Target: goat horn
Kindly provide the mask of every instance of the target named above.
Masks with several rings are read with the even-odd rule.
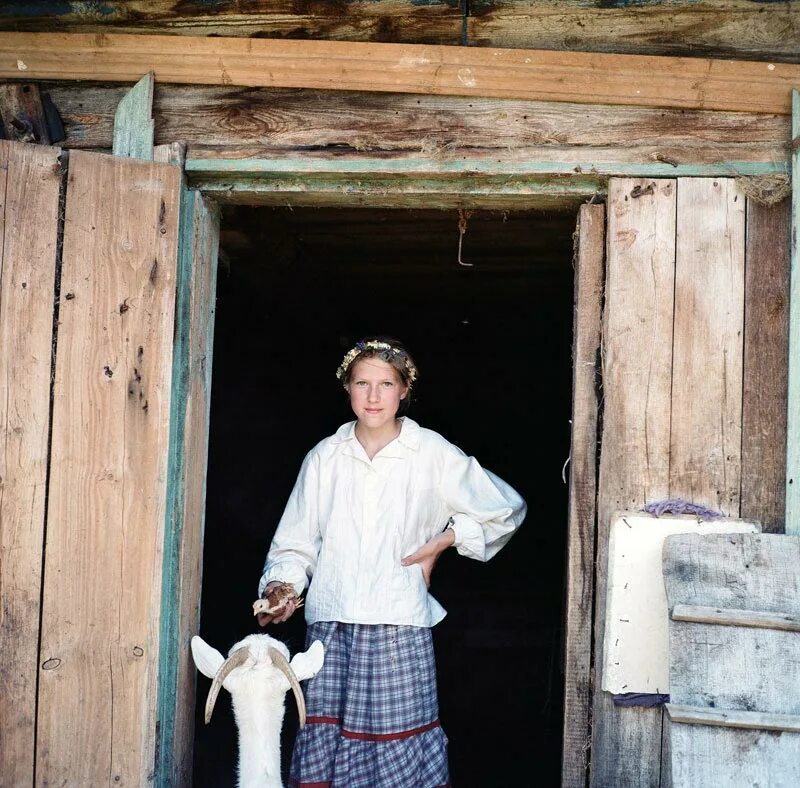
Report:
[[[205,710],[205,723],[208,724],[212,716],[217,697],[224,681],[235,668],[241,666],[247,659],[249,655],[249,650],[245,647],[238,649],[225,660],[215,674],[207,699]]]
[[[290,664],[282,653],[275,648],[269,647],[268,652],[274,664],[286,677],[290,684],[297,704],[300,728],[304,727],[306,719],[306,709],[303,693],[296,675]]]

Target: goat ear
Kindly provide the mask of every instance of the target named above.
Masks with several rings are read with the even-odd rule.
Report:
[[[296,654],[290,663],[292,668],[299,680],[309,679],[315,676],[322,667],[324,659],[324,648],[322,642],[318,640],[313,642],[307,651]]]
[[[198,636],[193,636],[191,642],[191,648],[193,659],[198,670],[204,675],[209,678],[213,678],[224,661],[222,654],[217,650],[207,644],[203,639]]]

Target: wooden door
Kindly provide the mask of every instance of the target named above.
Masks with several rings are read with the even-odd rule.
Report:
[[[4,712],[0,717],[1,784],[102,785],[187,784],[190,771],[194,672],[189,667],[188,637],[196,631],[199,600],[208,390],[216,256],[216,216],[199,195],[185,189],[179,166],[80,152],[63,157],[58,149],[0,142],[2,259],[0,286],[0,424],[7,438],[0,446],[0,631],[5,665],[0,675]]]
[[[594,609],[590,774],[592,786],[657,786],[661,783],[662,708],[617,707],[609,693],[600,691],[605,617],[607,547],[611,515],[615,510],[638,509],[655,500],[678,497],[728,514],[761,521],[766,530],[782,530],[786,392],[788,259],[788,204],[767,208],[749,201],[733,179],[678,179],[613,179],[609,182],[601,356],[601,419],[596,531]],[[582,784],[577,776],[564,785]]]

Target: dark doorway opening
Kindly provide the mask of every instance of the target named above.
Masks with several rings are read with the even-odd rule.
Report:
[[[573,284],[571,237],[576,217],[568,213],[475,211],[468,219],[462,255],[469,267],[457,263],[459,213],[452,210],[284,209],[231,206],[223,214],[212,394],[201,635],[222,651],[257,628],[250,612],[265,553],[306,451],[353,416],[334,374],[343,354],[364,334],[383,333],[401,337],[416,357],[421,374],[410,416],[461,447],[518,489],[530,505],[527,521],[503,551],[486,565],[448,553],[437,567],[431,590],[449,614],[434,630],[442,722],[450,740],[451,781],[457,787],[559,783],[563,694],[563,623],[567,498],[561,470],[569,453]],[[236,760],[236,733],[227,697],[219,703],[211,726],[203,726],[201,710],[209,681],[199,677],[194,779],[195,786],[232,785]],[[305,625],[300,615],[269,632],[285,640],[293,652],[303,647]],[[288,762],[297,722],[289,697],[284,732],[284,762]]]

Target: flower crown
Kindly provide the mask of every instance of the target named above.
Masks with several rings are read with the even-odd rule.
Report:
[[[367,341],[361,340],[345,355],[336,373],[337,379],[342,380],[353,361],[362,353],[367,350],[377,350],[390,353],[394,356],[401,356],[405,366],[409,384],[413,383],[416,379],[418,373],[416,367],[411,363],[407,354],[402,350],[393,346],[386,342],[374,340]]]

